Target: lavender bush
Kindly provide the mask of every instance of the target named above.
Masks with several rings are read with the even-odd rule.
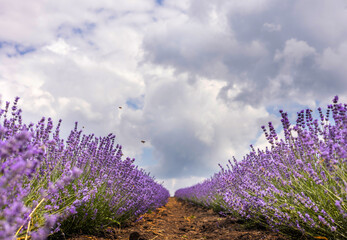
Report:
[[[162,185],[157,183],[150,175],[134,165],[134,159],[127,158],[122,160],[122,146],[115,144],[115,136],[111,134],[105,137],[96,137],[92,135],[83,135],[76,124],[66,142],[59,137],[61,120],[54,130],[52,118],[42,118],[36,125],[32,124],[27,125],[22,122],[21,110],[17,108],[18,97],[16,98],[9,114],[10,105],[8,101],[4,109],[0,111],[0,118],[3,120],[0,129],[0,239],[15,239],[21,237],[36,239],[45,239],[50,235],[58,232],[62,234],[80,230],[87,232],[93,232],[105,229],[109,225],[121,224],[126,221],[133,220],[140,215],[165,204],[169,196],[169,192]]]
[[[347,239],[347,113],[347,105],[338,103],[338,97],[336,96],[324,115],[318,107],[319,118],[314,120],[310,109],[298,113],[298,117],[295,125],[290,124],[287,113],[280,110],[285,139],[279,139],[273,126],[270,122],[268,131],[264,126],[262,127],[267,139],[272,147],[255,151],[251,145],[252,151],[239,162],[234,159],[234,163],[229,162],[226,169],[222,168],[220,172],[202,183],[194,186],[176,191],[175,196],[210,207],[219,209],[228,214],[257,222],[274,230],[289,234],[299,232],[309,237],[336,239]]]

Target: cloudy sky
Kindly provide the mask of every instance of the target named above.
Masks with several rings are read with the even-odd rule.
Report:
[[[335,94],[347,102],[347,0],[165,0],[128,0],[124,1],[104,0],[93,1],[83,0],[30,0],[0,0],[0,92],[3,101],[12,101],[16,95],[22,98],[20,104],[24,112],[24,120],[35,122],[42,116],[51,117],[56,121],[63,118],[63,132],[67,135],[76,120],[89,133],[103,135],[114,133],[124,149],[125,156],[135,157],[138,165],[149,171],[173,193],[176,189],[194,184],[218,171],[218,163],[224,164],[233,156],[240,160],[249,150],[249,145],[264,146],[265,142],[260,126],[272,120],[278,128],[280,122],[278,110],[284,108],[294,120],[296,112],[306,107],[315,108],[329,104]]]

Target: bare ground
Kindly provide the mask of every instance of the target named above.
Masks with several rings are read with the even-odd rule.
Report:
[[[68,238],[68,240],[85,240],[89,239],[100,240],[151,240],[167,240],[190,239],[188,240],[203,239],[226,240],[228,239],[248,240],[288,240],[289,238],[280,234],[268,231],[259,227],[250,229],[242,221],[228,217],[224,217],[208,209],[196,206],[187,202],[171,197],[166,205],[148,214],[143,215],[141,220],[122,228],[108,228],[104,233],[102,237],[98,236],[94,236],[78,235]]]

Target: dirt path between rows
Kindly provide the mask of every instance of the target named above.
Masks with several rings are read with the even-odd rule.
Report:
[[[211,239],[218,240],[237,239],[244,240],[248,239],[257,240],[287,240],[288,238],[279,234],[259,229],[247,229],[243,223],[229,217],[223,217],[212,211],[171,197],[166,205],[149,214],[145,214],[142,219],[135,223],[131,223],[128,227],[120,229],[107,229],[109,230],[104,237],[86,236],[78,236],[67,239],[70,240],[85,240],[89,239],[100,240],[112,239],[123,240],[171,240],[186,239],[190,240],[201,239]]]

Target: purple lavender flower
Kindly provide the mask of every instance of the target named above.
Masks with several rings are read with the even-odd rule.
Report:
[[[284,133],[284,139],[279,139],[272,123],[268,124],[268,130],[262,126],[266,138],[271,145],[264,150],[255,151],[251,146],[251,152],[238,162],[234,158],[234,164],[229,161],[228,170],[223,168],[211,178],[191,187],[177,190],[174,196],[213,208],[222,208],[224,212],[231,214],[237,217],[246,217],[251,216],[257,221],[263,222],[274,230],[279,226],[284,227],[290,226],[297,229],[306,234],[313,236],[324,233],[331,239],[347,239],[346,204],[347,180],[344,173],[346,168],[347,118],[347,104],[339,104],[337,95],[324,115],[321,108],[318,109],[320,119],[314,119],[312,111],[308,109],[298,112],[296,124],[292,126],[289,121],[288,114],[280,110],[282,124]],[[330,123],[331,115],[334,122]]]
[[[30,234],[34,239],[45,239],[48,234],[52,234],[61,230],[70,231],[69,226],[75,226],[81,229],[91,226],[108,225],[115,222],[120,222],[136,218],[150,209],[154,209],[166,203],[169,196],[168,191],[145,172],[134,165],[134,159],[122,159],[122,148],[119,144],[115,146],[115,136],[111,134],[105,137],[98,138],[93,135],[82,135],[82,131],[78,130],[77,123],[66,141],[59,137],[61,119],[54,132],[52,118],[43,118],[36,124],[23,124],[21,116],[21,110],[17,108],[18,97],[12,107],[7,102],[5,109],[0,109],[0,116],[3,120],[3,124],[0,124],[0,209],[4,210],[0,214],[0,239],[12,239],[18,231],[17,237],[26,233],[25,227],[29,219],[40,219],[36,224],[37,231]],[[9,109],[13,110],[12,115],[8,114]],[[73,225],[68,221],[74,221]]]

